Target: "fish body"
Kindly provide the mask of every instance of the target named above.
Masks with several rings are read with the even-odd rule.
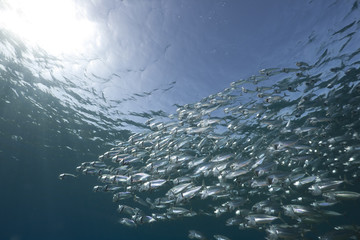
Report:
[[[60,174],[58,178],[61,180],[64,180],[66,178],[77,178],[77,176],[73,174],[67,173],[64,173]]]

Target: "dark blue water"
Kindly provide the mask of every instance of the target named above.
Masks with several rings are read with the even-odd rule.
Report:
[[[211,219],[201,216],[140,226],[134,229],[128,228],[117,223],[119,217],[116,211],[117,204],[112,203],[112,194],[100,194],[92,192],[92,187],[98,183],[96,178],[88,176],[60,181],[57,176],[63,172],[73,173],[80,163],[86,161],[95,161],[100,155],[109,150],[116,141],[127,140],[133,131],[147,131],[146,118],[165,116],[174,112],[166,112],[160,106],[145,110],[140,102],[150,99],[155,103],[159,99],[166,102],[165,96],[170,95],[178,90],[172,81],[154,88],[150,87],[146,91],[128,94],[118,101],[107,101],[103,95],[82,84],[88,80],[82,75],[72,75],[63,68],[63,60],[29,47],[18,37],[7,30],[0,28],[0,114],[0,240],[33,240],[117,239],[187,239],[188,229],[201,229],[209,238],[214,234],[223,234],[232,239],[264,239],[266,233],[255,230],[240,230],[236,227],[219,226],[219,222],[226,220],[226,215],[220,219]],[[312,60],[311,64],[321,63],[310,74],[325,73],[330,69],[339,68],[340,75],[345,78],[359,78],[359,74],[342,76],[341,69],[353,68],[359,73],[360,62],[359,33],[360,26],[358,1],[352,1],[346,10],[335,17],[342,21],[334,23],[329,21],[326,29],[321,32],[315,31],[307,37],[309,41],[292,45],[299,49],[303,48],[304,52],[298,54]],[[40,69],[63,69],[63,79],[55,74],[48,78],[35,74]],[[349,223],[358,223],[358,202],[349,203],[354,212],[349,214]],[[121,112],[118,107],[125,102],[133,103],[127,112]],[[295,67],[295,62],[304,60],[289,58],[287,67]],[[278,56],[274,57],[274,66],[278,66]],[[181,99],[180,104],[186,103],[188,99]],[[170,106],[174,107],[178,102],[171,102]],[[238,80],[231,77],[226,82]],[[335,0],[334,4],[343,5]],[[282,59],[282,64],[288,60]],[[224,83],[223,88],[229,85]],[[199,98],[206,96],[195,96]]]

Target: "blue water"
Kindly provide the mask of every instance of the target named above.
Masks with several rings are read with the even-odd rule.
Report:
[[[243,5],[225,1],[222,9],[216,2],[169,1],[169,3],[153,3],[158,7],[162,7],[162,27],[166,30],[175,28],[174,32],[163,32],[164,38],[155,39],[154,35],[159,36],[158,22],[154,20],[144,34],[154,38],[148,42],[149,57],[137,63],[136,59],[142,57],[135,45],[131,61],[113,72],[121,77],[107,76],[96,77],[74,71],[70,66],[75,63],[84,66],[91,60],[84,57],[76,59],[54,56],[29,46],[21,37],[0,26],[0,235],[0,239],[9,240],[112,239],[187,239],[188,229],[200,229],[208,235],[223,234],[232,239],[264,239],[265,231],[249,230],[240,230],[236,227],[227,227],[222,223],[227,219],[211,219],[200,216],[142,226],[132,229],[118,224],[117,204],[112,203],[112,195],[94,193],[91,188],[98,183],[95,177],[87,176],[60,181],[57,176],[63,172],[75,172],[76,166],[85,161],[94,161],[118,141],[126,140],[132,133],[148,130],[145,122],[148,118],[165,116],[175,112],[177,106],[198,101],[202,98],[228,87],[231,82],[257,74],[261,68],[280,67],[295,67],[296,62],[303,61],[313,64],[323,61],[310,74],[321,73],[325,74],[335,67],[354,68],[358,71],[360,66],[359,47],[359,31],[360,25],[358,1],[322,1],[290,4],[280,0],[271,4],[260,1],[248,1]],[[88,10],[90,18],[99,20],[107,8],[113,8],[113,15],[120,14],[122,6],[104,5],[102,9],[79,1],[80,6]],[[128,4],[123,8],[131,11],[127,19],[142,15],[151,6],[139,4]],[[357,215],[349,213],[349,222],[358,224]],[[355,213],[359,213],[358,202],[350,203]],[[146,73],[138,75],[139,69],[151,69]],[[123,62],[119,61],[106,63],[112,66]],[[180,23],[174,20],[179,15],[183,19]],[[159,57],[158,48],[166,57]],[[109,15],[102,20],[111,21]],[[201,22],[195,19],[205,17]]]

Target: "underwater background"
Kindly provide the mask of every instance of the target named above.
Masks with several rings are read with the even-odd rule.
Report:
[[[119,223],[118,203],[113,202],[113,194],[93,192],[93,187],[100,184],[96,176],[78,173],[75,168],[85,162],[97,161],[100,156],[121,142],[126,142],[132,134],[156,131],[145,122],[150,119],[167,119],[170,114],[178,114],[185,104],[194,104],[229,87],[240,86],[234,93],[236,101],[222,104],[216,116],[229,123],[237,118],[225,118],[223,108],[252,103],[253,99],[240,94],[242,86],[256,92],[256,86],[273,88],[285,85],[286,94],[279,94],[296,101],[313,89],[314,98],[338,88],[329,98],[332,105],[352,107],[344,122],[353,136],[359,131],[359,92],[360,72],[359,1],[182,1],[140,1],[74,1],[81,17],[92,23],[93,34],[77,48],[61,52],[63,39],[52,48],[38,40],[38,45],[14,30],[16,26],[7,23],[13,19],[2,17],[0,24],[0,239],[13,240],[44,239],[188,239],[189,230],[199,230],[210,240],[214,234],[224,235],[231,239],[265,239],[267,226],[242,229],[224,224],[228,216],[212,217],[201,215],[145,224],[130,228]],[[351,143],[355,150],[355,161],[344,160],[345,172],[336,172],[336,179],[348,181],[348,190],[359,192],[358,182],[359,138],[354,136]],[[358,226],[360,209],[358,198],[340,206],[346,217],[345,224]],[[294,77],[306,74],[307,78],[298,83],[298,91],[290,91],[286,83],[283,69],[288,69]],[[329,231],[323,223],[311,230],[315,233],[298,238],[317,239]],[[2,16],[16,10],[10,1],[0,1]],[[334,113],[347,108],[336,107],[333,111],[323,106],[337,122],[342,118]],[[76,174],[76,178],[58,179],[61,173]],[[281,115],[284,106],[272,105],[275,113]],[[348,135],[335,129],[328,136]],[[248,80],[260,79],[253,89]],[[270,129],[272,136],[280,134],[280,129]],[[345,222],[341,220],[329,221],[335,226]],[[76,35],[65,31],[70,42]],[[266,134],[249,125],[255,134]],[[50,21],[51,15],[44,15],[42,22]],[[312,78],[317,80],[316,86],[311,85]],[[200,204],[212,204],[208,199]],[[50,30],[44,29],[45,34],[52,34]]]

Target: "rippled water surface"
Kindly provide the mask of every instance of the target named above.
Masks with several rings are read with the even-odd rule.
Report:
[[[89,22],[92,29],[80,47],[69,48],[67,32],[50,17],[56,13],[42,16],[59,31],[32,32],[40,36],[45,32],[63,39],[54,46],[45,42],[46,37],[34,38],[10,24],[8,18],[0,18],[0,135],[1,239],[216,239],[217,234],[232,239],[359,239],[359,175],[360,59],[359,30],[360,26],[358,1],[314,1],[290,3],[282,1],[270,4],[263,1],[232,2],[228,1],[115,1],[99,2],[75,1],[77,16]],[[3,1],[0,5],[2,13],[10,14],[19,7]],[[73,34],[73,47],[78,43],[80,27]],[[27,8],[20,11],[27,17]]]

